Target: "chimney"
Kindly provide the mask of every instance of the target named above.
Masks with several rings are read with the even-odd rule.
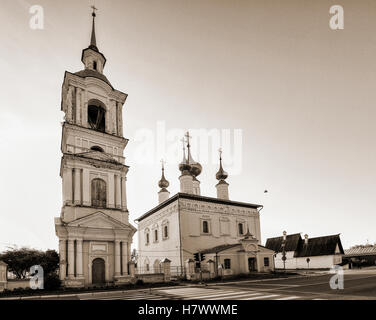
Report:
[[[308,234],[306,234],[304,235],[305,241],[305,245],[309,244],[308,243]]]

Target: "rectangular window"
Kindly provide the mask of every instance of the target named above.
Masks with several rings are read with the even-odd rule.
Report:
[[[155,242],[159,241],[158,240],[158,231],[157,228],[154,232],[155,238]]]
[[[147,233],[146,236],[146,244],[149,244],[150,239],[149,238],[149,233]]]
[[[164,227],[164,238],[168,238],[168,227],[166,224]]]
[[[264,259],[264,265],[265,267],[269,267],[269,259],[270,258],[266,257]]]
[[[209,233],[209,226],[208,221],[204,220],[203,223],[202,228],[203,226],[203,233]]]
[[[231,259],[224,259],[224,268],[227,269],[231,269]]]
[[[238,229],[239,235],[243,235],[244,233],[243,227],[243,223],[239,223],[238,225]]]

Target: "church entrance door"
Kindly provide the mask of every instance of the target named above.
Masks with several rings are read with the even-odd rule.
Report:
[[[97,258],[93,260],[92,265],[92,283],[95,284],[101,284],[105,283],[105,262],[104,260],[100,258]]]
[[[252,272],[257,271],[256,266],[256,258],[248,258],[248,266],[249,272]]]

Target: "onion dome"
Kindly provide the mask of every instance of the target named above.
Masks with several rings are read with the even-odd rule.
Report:
[[[188,163],[189,163],[191,167],[190,169],[190,173],[195,177],[196,177],[201,174],[202,171],[202,167],[200,163],[193,160],[193,159],[190,152],[190,148],[188,148]]]
[[[222,155],[222,151],[221,149],[219,150],[220,156],[220,166],[219,170],[216,174],[216,179],[219,180],[224,180],[228,177],[228,173],[224,171],[223,167],[222,166],[222,160],[221,153]]]
[[[166,189],[169,185],[169,181],[165,178],[164,173],[164,163],[162,160],[162,176],[159,182],[158,181],[158,186],[162,189]]]
[[[191,169],[191,166],[186,158],[185,154],[185,150],[184,139],[183,140],[183,159],[182,161],[179,165],[179,169],[182,173],[183,174],[189,174]]]

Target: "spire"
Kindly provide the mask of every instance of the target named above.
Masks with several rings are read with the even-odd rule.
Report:
[[[96,43],[95,26],[95,19],[96,15],[95,11],[98,10],[94,5],[90,7],[93,9],[92,16],[92,26],[91,39],[89,48],[94,49],[92,50],[98,51],[98,49]]]
[[[179,169],[182,173],[187,174],[190,169],[190,166],[187,159],[186,158],[185,143],[185,139],[183,138],[181,139],[183,146],[183,159],[182,161],[179,165]]]
[[[190,137],[188,130],[185,135],[185,136],[187,140],[188,158],[188,163],[191,167],[190,172],[194,178],[201,174],[202,168],[201,164],[195,161],[192,156],[191,154],[190,147],[190,141],[191,135]]]
[[[228,176],[227,172],[225,172],[222,166],[222,149],[219,149],[220,162],[220,166],[219,170],[216,174],[216,179],[219,180],[219,181],[216,186],[217,190],[217,198],[229,200],[228,185],[228,184],[225,180]]]
[[[161,162],[162,164],[162,176],[158,184],[158,185],[161,189],[158,193],[158,198],[159,204],[167,200],[168,199],[170,194],[167,188],[169,186],[169,182],[167,180],[164,175],[164,166],[165,162],[162,158]]]
[[[158,184],[158,185],[162,190],[167,188],[169,186],[169,182],[168,181],[165,177],[164,172],[164,166],[165,162],[162,158],[161,162],[162,164],[162,176]]]
[[[220,161],[220,166],[219,170],[216,175],[216,179],[221,181],[226,179],[228,176],[227,172],[224,171],[222,164],[222,150],[221,148],[217,151],[219,151]]]

